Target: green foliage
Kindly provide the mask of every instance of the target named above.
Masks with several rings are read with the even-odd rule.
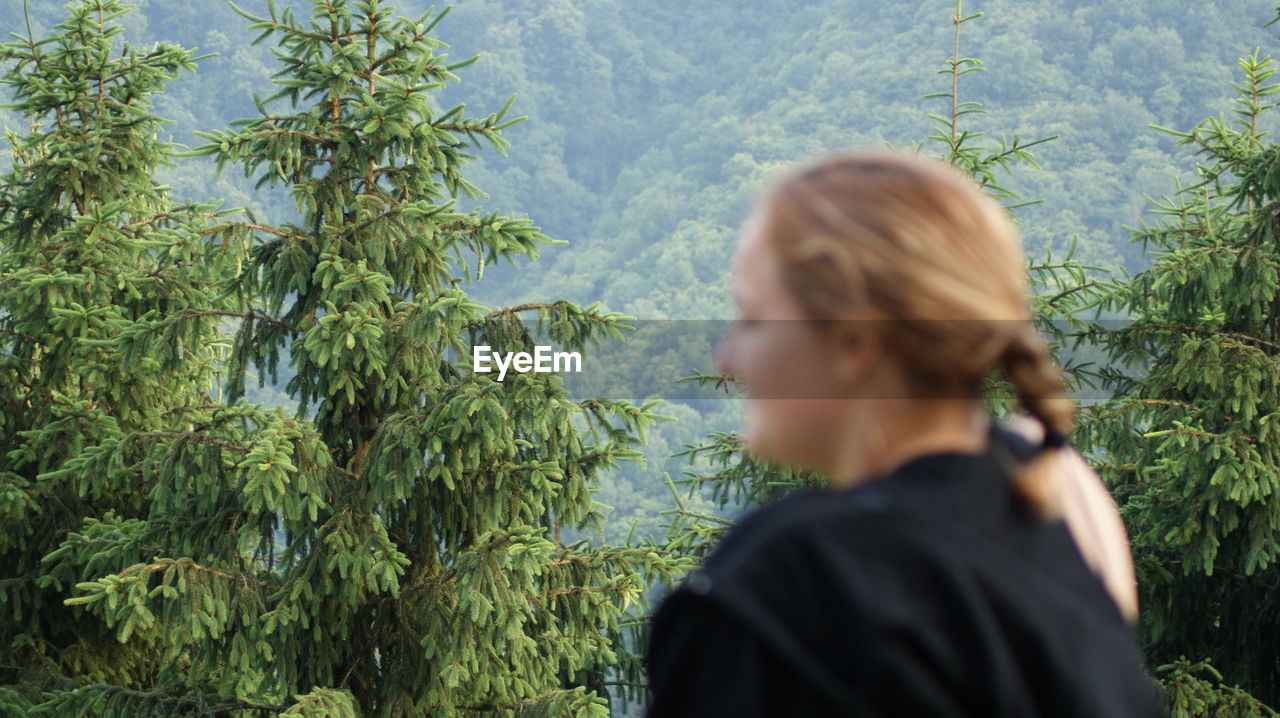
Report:
[[[1256,52],[1242,59],[1234,121],[1211,117],[1185,132],[1167,130],[1201,156],[1200,181],[1154,203],[1159,222],[1134,228],[1133,239],[1155,247],[1153,266],[1130,280],[1110,284],[1104,302],[1132,314],[1132,324],[1117,328],[1097,326],[1096,334],[1118,367],[1103,373],[1117,398],[1091,408],[1089,442],[1105,449],[1107,463],[1100,466],[1120,502],[1134,542],[1143,606],[1143,628],[1153,661],[1170,664],[1181,656],[1202,656],[1241,690],[1230,689],[1214,700],[1238,706],[1248,692],[1269,705],[1280,701],[1280,674],[1274,660],[1280,647],[1280,632],[1274,619],[1280,554],[1280,436],[1274,430],[1280,404],[1280,302],[1279,185],[1272,169],[1280,147],[1265,139],[1260,122],[1280,84],[1269,81],[1275,70],[1273,59]],[[1203,699],[1193,688],[1210,679],[1187,679],[1193,670],[1183,665],[1166,683],[1175,689],[1173,710],[1197,715]]]
[[[152,463],[170,447],[170,439],[189,435],[205,412],[223,345],[215,321],[231,307],[217,298],[216,284],[230,269],[245,232],[219,225],[224,213],[211,204],[176,204],[151,175],[171,160],[172,146],[155,138],[164,121],[151,112],[152,100],[170,80],[195,67],[193,52],[165,42],[143,50],[126,44],[113,55],[120,27],[113,22],[129,9],[117,0],[72,2],[68,17],[41,41],[29,34],[0,48],[15,109],[31,124],[28,133],[7,132],[15,161],[0,185],[0,506],[5,529],[0,538],[0,650],[6,711],[46,710],[45,689],[75,692],[68,685],[108,682],[131,691],[148,684],[157,673],[143,638],[125,645],[112,640],[112,632],[83,608],[65,605],[59,575],[118,572],[147,551],[138,541],[138,526],[148,514],[150,492],[162,489]],[[47,559],[80,542],[96,542],[102,550],[83,550],[84,564],[51,570]],[[147,631],[147,615],[129,616],[124,635]],[[117,699],[94,694],[99,707]]]
[[[972,142],[982,137],[984,133],[961,127],[961,118],[967,115],[986,113],[979,101],[960,101],[959,90],[959,78],[965,75],[986,70],[979,58],[960,56],[961,26],[982,16],[981,12],[965,15],[962,0],[957,0],[952,22],[954,26],[953,43],[953,56],[939,73],[949,76],[950,90],[926,94],[925,99],[941,98],[948,101],[950,105],[947,115],[932,113],[928,116],[936,123],[929,139],[942,144],[947,148],[944,159],[970,176],[984,189],[999,199],[1017,199],[1018,195],[1001,184],[997,174],[997,170],[1007,170],[1011,162],[1016,161],[1036,166],[1029,148],[1058,138],[1057,134],[1024,143],[1016,134],[1011,138],[1002,138],[997,147],[975,147]],[[1036,200],[1012,205],[1010,209],[1037,203],[1044,200]]]
[[[1236,686],[1224,687],[1223,676],[1206,661],[1193,664],[1183,656],[1176,661],[1158,668],[1170,706],[1170,718],[1190,718],[1204,716],[1216,718],[1273,718],[1278,714]]]
[[[515,374],[502,381],[470,369],[470,346],[526,350],[538,334],[579,352],[620,335],[630,317],[561,300],[491,310],[471,301],[460,286],[487,265],[553,244],[528,218],[456,210],[456,195],[483,193],[459,173],[481,141],[502,153],[511,104],[476,119],[460,106],[437,112],[430,95],[473,60],[449,63],[431,32],[447,12],[398,17],[382,1],[317,0],[301,22],[289,8],[260,17],[237,8],[279,51],[278,93],[255,101],[260,116],[202,134],[209,142],[183,154],[242,166],[259,186],[286,185],[299,220],[274,223],[205,206],[175,209],[148,173],[168,155],[141,100],[192,56],[173,46],[106,60],[124,5],[81,0],[60,37],[9,45],[9,77],[33,119],[56,114],[55,130],[19,140],[20,165],[9,180],[17,194],[5,203],[6,392],[26,423],[7,427],[4,508],[21,529],[5,535],[6,665],[26,665],[3,698],[33,715],[606,715],[611,692],[604,683],[622,639],[620,616],[644,600],[645,581],[683,571],[689,561],[649,549],[563,542],[559,530],[599,530],[597,476],[618,463],[638,458],[656,403],[571,398],[555,375]],[[279,353],[288,352],[296,414],[215,400],[212,382],[224,373],[227,402],[237,402],[249,371],[275,379]],[[240,319],[240,329],[226,348],[216,322]]]

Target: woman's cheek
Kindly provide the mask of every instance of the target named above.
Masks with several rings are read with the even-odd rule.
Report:
[[[748,399],[744,427],[744,440],[746,452],[758,456],[767,456],[767,449],[763,441],[765,434],[761,425],[762,421],[759,399]]]
[[[797,398],[757,398],[748,400],[745,441],[747,450],[758,457],[783,465],[807,466],[819,459],[820,448],[818,441],[824,434],[822,407],[815,405],[815,401]]]
[[[780,358],[778,348],[774,343],[766,341],[758,333],[748,341],[743,342],[740,358],[747,398],[747,447],[751,452],[778,460],[775,454],[780,437],[776,435],[785,428],[785,422],[781,420],[779,403],[785,402],[788,367]]]
[[[756,398],[748,399],[748,408],[746,420],[746,447],[748,451],[759,458],[778,463],[787,463],[791,458],[787,449],[789,443],[785,418],[779,416],[779,405],[784,400]]]
[[[832,362],[823,345],[800,325],[787,322],[770,322],[744,335],[736,348],[735,359],[748,396],[745,438],[746,449],[751,453],[779,464],[806,466],[824,460],[824,440],[831,434],[834,404],[831,394]]]

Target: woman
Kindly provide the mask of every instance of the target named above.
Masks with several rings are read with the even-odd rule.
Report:
[[[702,566],[662,603],[652,621],[648,658],[653,693],[648,718],[684,716],[1139,717],[1162,716],[1159,692],[1144,670],[1131,627],[1138,608],[1126,536],[1105,487],[1066,441],[1075,410],[1046,344],[1031,322],[1024,259],[1017,232],[1003,209],[960,173],[936,160],[881,152],[836,154],[793,172],[766,194],[744,229],[733,275],[740,320],[720,351],[721,370],[740,379],[748,392],[747,450],[771,461],[816,470],[828,478],[828,488],[800,490],[750,512],[734,525]],[[1022,407],[1041,427],[1002,425],[985,412],[980,385],[995,370],[1011,379]]]

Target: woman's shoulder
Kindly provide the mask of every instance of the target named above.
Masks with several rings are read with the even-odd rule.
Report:
[[[769,503],[746,510],[726,532],[717,546],[688,582],[696,592],[711,593],[712,585],[720,588],[716,592],[730,598],[765,594],[784,598],[814,582],[857,573],[870,562],[885,563],[892,558],[876,550],[866,551],[860,549],[892,543],[899,552],[922,546],[921,537],[901,522],[899,501],[886,486],[873,483],[839,492],[818,488],[802,488]],[[871,579],[869,575],[860,583],[865,587]]]
[[[886,493],[868,486],[866,491],[834,492],[824,489],[801,489],[743,513],[700,567],[686,576],[680,587],[664,600],[654,619],[655,629],[665,634],[691,624],[712,625],[731,626],[756,638],[767,651],[805,680],[807,689],[840,706],[862,706],[855,689],[858,679],[852,667],[870,671],[878,647],[886,600],[891,604],[893,589],[876,576],[882,572],[864,570],[872,561],[887,567],[892,561],[859,559],[870,554],[856,547],[868,544],[858,537],[896,531]],[[704,616],[716,616],[715,622],[705,623]]]
[[[853,545],[866,540],[882,543],[889,534],[903,550],[927,548],[946,538],[933,513],[919,511],[923,506],[948,507],[960,524],[978,513],[992,519],[1013,497],[1003,467],[992,454],[970,455],[944,451],[918,457],[893,470],[892,475],[838,490],[815,487],[798,488],[780,499],[746,510],[726,533],[708,563],[720,570],[736,569],[745,561],[787,551],[800,550],[816,541],[835,538]],[[993,425],[992,436],[1015,457],[1025,460],[1036,450],[1023,433],[1002,425]]]

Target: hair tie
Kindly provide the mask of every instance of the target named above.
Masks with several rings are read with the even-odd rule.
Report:
[[[1066,436],[1050,426],[1045,425],[1044,438],[1042,444],[1042,448],[1060,448],[1066,445]]]

